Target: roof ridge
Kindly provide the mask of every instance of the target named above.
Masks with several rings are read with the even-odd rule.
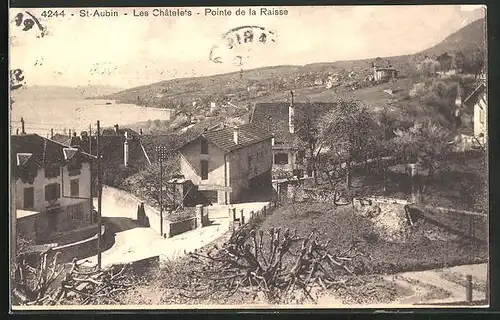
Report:
[[[54,140],[47,138],[44,137],[37,134],[33,134],[46,141],[49,141],[57,145],[63,147],[61,148],[65,148],[72,147],[67,145],[66,145]],[[96,158],[96,156],[89,154],[81,150],[80,151],[81,153],[88,156],[95,158]]]
[[[476,87],[463,101],[464,105],[477,91],[479,91],[481,87],[486,87],[485,83],[481,81],[482,82],[478,85]]]

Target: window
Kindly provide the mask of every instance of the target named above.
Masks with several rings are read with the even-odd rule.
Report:
[[[208,161],[202,160],[201,163],[201,179],[203,180],[207,180],[208,178]]]
[[[288,154],[286,153],[276,153],[274,157],[274,163],[280,165],[288,164]]]
[[[205,139],[201,139],[201,154],[208,154],[208,143]]]
[[[79,179],[72,179],[70,183],[70,195],[75,197],[79,196]]]
[[[485,110],[484,110],[481,108],[479,108],[479,116],[480,122],[482,125],[485,121]]]
[[[252,156],[248,156],[248,167],[250,171],[252,168],[252,164],[253,164],[252,162],[253,158]]]
[[[59,176],[60,174],[60,167],[58,166],[52,165],[48,165],[50,166],[45,167],[45,177],[48,178],[54,178]]]
[[[24,198],[23,196],[24,203],[24,207],[22,207],[26,209],[30,209],[34,208],[34,188],[32,187],[27,187],[29,188],[24,188]]]
[[[303,164],[303,163],[305,156],[305,151],[298,151],[296,157],[296,163],[299,164]]]
[[[52,183],[54,184],[50,184],[45,187],[45,200],[48,201],[56,200],[56,199],[60,198],[60,185],[57,183]]]

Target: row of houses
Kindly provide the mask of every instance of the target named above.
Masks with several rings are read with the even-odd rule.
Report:
[[[183,134],[144,135],[128,128],[120,128],[117,124],[111,129],[103,130],[100,140],[102,153],[102,163],[104,168],[124,167],[143,168],[157,161],[156,146],[165,146],[178,160],[183,179],[189,181],[212,203],[229,204],[243,200],[250,191],[270,189],[276,172],[283,171],[295,176],[311,176],[312,172],[307,166],[307,151],[300,139],[295,123],[296,113],[309,108],[331,108],[332,104],[310,103],[294,103],[292,92],[288,102],[260,103],[255,106],[247,123],[235,126],[222,123],[198,123]],[[24,133],[11,136],[11,184],[14,218],[18,223],[18,229],[38,239],[48,239],[55,234],[83,227],[94,223],[92,200],[94,196],[92,187],[95,176],[96,140],[84,133],[80,135],[55,135],[50,138]],[[474,109],[474,139],[484,144],[487,140],[487,100],[486,85],[482,82],[462,103]]]

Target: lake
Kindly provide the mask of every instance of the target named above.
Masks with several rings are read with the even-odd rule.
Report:
[[[171,117],[171,109],[162,109],[141,107],[133,104],[116,104],[112,101],[102,100],[68,99],[40,99],[36,100],[16,98],[12,107],[11,116],[12,133],[15,133],[17,128],[21,132],[21,116],[25,120],[25,129],[27,133],[37,133],[46,137],[52,128],[54,133],[63,133],[65,129],[76,130],[78,133],[85,130],[89,130],[90,124],[95,131],[97,120],[100,120],[101,127],[110,127],[116,124],[123,126],[129,124],[151,120],[169,120]]]

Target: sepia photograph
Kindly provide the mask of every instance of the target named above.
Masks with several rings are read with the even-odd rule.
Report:
[[[245,310],[292,308],[487,308],[489,304],[488,110],[486,5],[457,5],[225,7],[9,8],[9,81],[10,305],[12,310],[234,309]]]

